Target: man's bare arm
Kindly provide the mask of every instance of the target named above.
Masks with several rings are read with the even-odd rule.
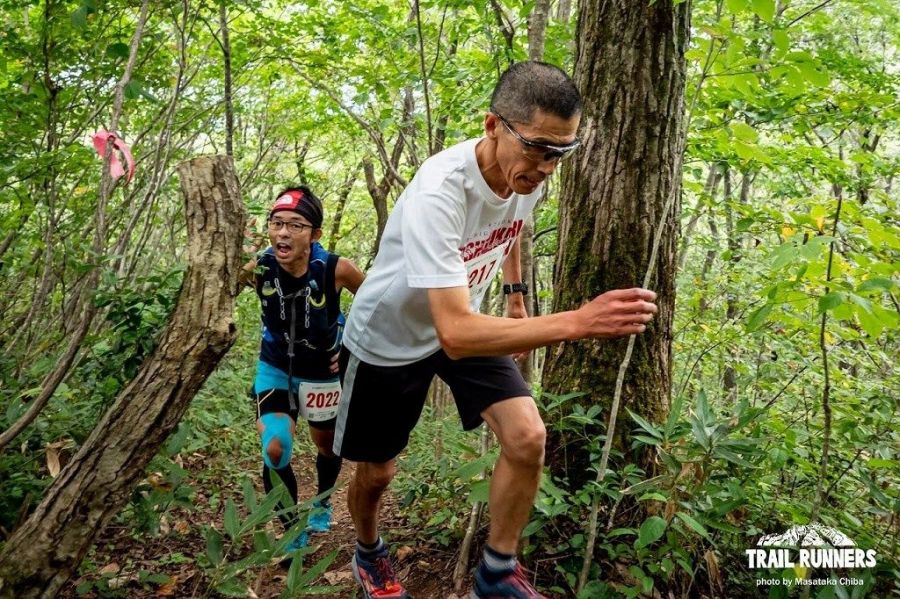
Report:
[[[578,309],[527,319],[498,318],[473,312],[470,307],[468,287],[454,287],[441,289],[428,289],[428,296],[433,320],[443,349],[453,359],[471,356],[508,355],[563,341],[585,338],[626,336],[643,332],[657,310],[653,301],[657,295],[651,291],[637,288],[608,291]]]

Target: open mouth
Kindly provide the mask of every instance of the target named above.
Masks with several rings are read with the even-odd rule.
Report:
[[[289,256],[292,250],[292,246],[290,244],[282,242],[277,242],[274,247],[276,254],[279,257],[285,258]]]

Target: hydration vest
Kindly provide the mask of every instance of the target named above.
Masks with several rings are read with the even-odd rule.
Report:
[[[318,243],[313,243],[307,272],[300,277],[293,277],[278,264],[271,246],[258,256],[257,267],[261,270],[256,277],[256,290],[262,309],[262,338],[259,359],[295,377],[313,380],[325,380],[335,376],[330,371],[331,356],[339,349],[344,318],[340,311],[339,297],[335,289],[335,273],[338,256],[328,252]]]

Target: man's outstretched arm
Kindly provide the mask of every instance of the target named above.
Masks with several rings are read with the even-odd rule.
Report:
[[[428,289],[430,308],[441,345],[447,354],[454,359],[472,356],[505,355],[522,352],[546,345],[568,340],[603,337],[618,337],[642,333],[657,310],[654,292],[640,288],[613,290],[600,295],[576,310],[526,319],[514,319],[494,317],[473,312],[470,307],[468,287]]]

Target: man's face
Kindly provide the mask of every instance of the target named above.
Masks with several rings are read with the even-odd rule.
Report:
[[[580,121],[580,113],[567,119],[536,109],[529,123],[522,123],[505,120],[493,113],[488,113],[485,123],[486,130],[497,137],[497,162],[505,178],[507,184],[515,193],[524,194],[532,193],[556,168],[560,160],[557,153],[538,147],[539,143],[551,146],[565,146],[576,141],[576,134]]]
[[[318,240],[322,233],[321,229],[315,229],[308,220],[295,212],[289,211],[279,211],[271,215],[268,222],[268,232],[270,241],[275,253],[276,258],[280,264],[289,264],[297,262],[308,256],[312,242]]]

